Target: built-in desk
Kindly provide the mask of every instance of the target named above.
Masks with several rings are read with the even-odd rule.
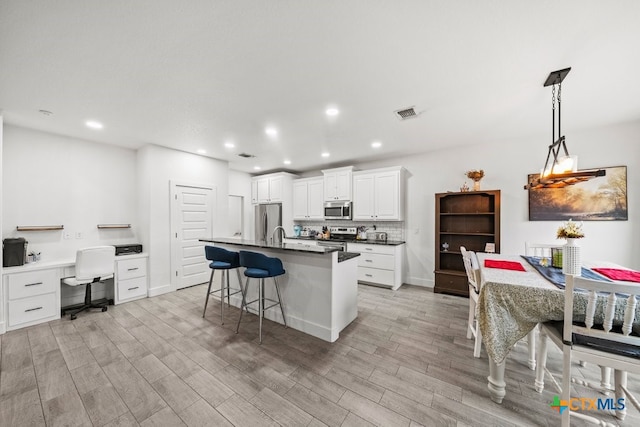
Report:
[[[2,268],[2,291],[0,299],[0,333],[61,318],[61,308],[82,301],[85,290],[84,286],[75,287],[65,286],[61,289],[61,279],[75,275],[75,259],[36,262],[19,266]],[[101,295],[95,294],[94,299],[103,297],[114,300],[114,305],[147,297],[148,279],[147,267],[148,253],[116,256],[114,273],[113,286],[106,286]]]

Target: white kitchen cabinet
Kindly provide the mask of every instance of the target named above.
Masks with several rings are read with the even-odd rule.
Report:
[[[324,216],[323,203],[323,190],[324,182],[322,177],[317,178],[306,178],[293,181],[293,219],[302,221],[307,220],[322,220]]]
[[[41,323],[60,318],[60,268],[50,268],[33,271],[8,274],[4,274],[4,283],[6,303],[6,330],[12,330]]]
[[[114,288],[115,293],[114,304],[118,304],[131,301],[138,299],[147,297],[148,289],[147,254],[142,253],[140,254],[124,255],[116,257],[115,265]]]
[[[348,167],[339,168],[322,171],[324,175],[324,201],[352,201],[352,180],[353,166]]]
[[[358,281],[362,283],[388,287],[394,290],[398,289],[403,283],[403,256],[404,244],[396,245],[389,245],[358,243],[347,243],[347,252],[356,252],[361,254],[358,258]]]
[[[404,169],[400,167],[387,168],[353,173],[353,220],[380,221],[404,221],[404,202],[405,198],[404,177]]]
[[[252,180],[252,203],[282,203],[286,197],[287,191],[287,186],[291,185],[291,181],[294,175],[283,172],[255,177]],[[291,191],[289,187],[289,192]]]

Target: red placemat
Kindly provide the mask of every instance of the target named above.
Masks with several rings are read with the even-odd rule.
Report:
[[[484,264],[485,267],[490,268],[506,269],[507,270],[522,271],[522,272],[526,271],[520,262],[513,261],[493,260],[489,259],[485,259]]]
[[[640,283],[640,272],[632,270],[619,269],[611,268],[592,268],[592,270],[597,272],[597,273],[601,274],[610,279],[618,281],[627,281]]]

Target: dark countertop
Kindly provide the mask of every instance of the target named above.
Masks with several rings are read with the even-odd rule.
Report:
[[[346,252],[341,252],[343,251],[339,252],[338,253],[338,263],[352,259],[356,257],[360,256],[360,253]]]
[[[305,241],[339,242],[369,244],[379,245],[394,246],[405,244],[405,241],[387,240],[375,240],[343,239],[320,239],[309,237],[289,237],[288,235],[287,239],[293,239]]]
[[[321,246],[305,245],[302,243],[272,243],[265,241],[259,241],[240,239],[229,238],[219,237],[221,238],[203,239],[199,239],[201,242],[226,244],[252,247],[270,249],[278,249],[282,250],[321,254],[326,254],[339,251],[340,248],[328,246]]]

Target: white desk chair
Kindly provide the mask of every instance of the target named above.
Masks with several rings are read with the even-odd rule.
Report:
[[[625,408],[615,410],[616,418],[623,420],[626,414],[626,406],[632,404],[640,411],[640,402],[627,390],[627,372],[640,373],[640,336],[632,332],[632,325],[638,322],[635,318],[637,301],[636,296],[640,294],[640,287],[636,284],[598,281],[567,275],[565,293],[564,322],[549,322],[540,324],[540,340],[535,385],[537,392],[542,392],[544,385],[544,373],[548,373],[554,384],[562,396],[562,400],[569,402],[572,382],[604,392],[615,391],[614,404],[624,397]],[[599,386],[589,382],[571,377],[571,358],[592,362],[603,367],[603,378],[605,369],[613,367],[615,387],[612,391],[604,379]],[[546,367],[546,354],[547,336],[563,351],[562,387],[560,386]],[[584,323],[574,323],[572,314],[577,299],[573,289],[580,289],[588,292],[579,295],[587,300],[585,319]],[[569,426],[571,413],[575,416],[600,425],[614,425],[601,423],[598,419],[584,413],[574,412],[568,408],[562,412],[562,426]],[[623,310],[624,316],[622,326],[613,324],[615,311]],[[595,325],[595,320],[599,317],[603,318],[603,325]],[[618,300],[623,300],[623,308],[615,308]]]
[[[474,349],[474,357],[479,358],[481,350],[482,336],[477,319],[477,304],[480,291],[481,283],[479,264],[475,253],[471,251],[467,251],[465,247],[461,245],[460,250],[463,257],[463,261],[468,279],[469,291],[469,311],[467,333],[467,339],[475,338]]]
[[[113,277],[115,266],[115,246],[97,246],[87,248],[79,249],[76,254],[76,277],[66,278],[62,281],[70,286],[86,285],[84,305],[78,307],[74,307],[64,310],[64,316],[69,312],[71,314],[70,319],[74,320],[79,312],[93,308],[101,308],[103,312],[107,310],[108,302],[104,301],[91,302],[91,284],[106,280]]]

